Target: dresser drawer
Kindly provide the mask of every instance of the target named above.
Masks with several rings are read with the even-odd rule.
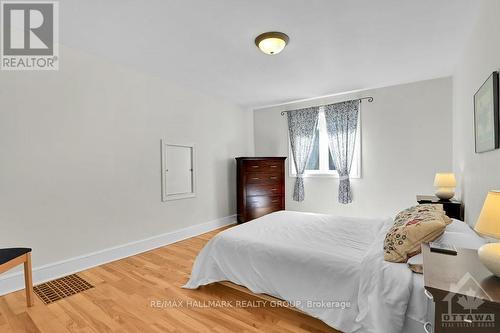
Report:
[[[283,196],[279,195],[277,196],[255,196],[247,197],[247,207],[250,209],[259,208],[263,208],[276,206],[281,207],[282,202],[283,200]]]
[[[247,173],[258,173],[262,172],[271,173],[281,173],[282,171],[282,167],[283,163],[278,161],[249,161],[245,163],[244,167],[244,171]]]
[[[246,210],[246,218],[249,220],[255,219],[271,213],[277,211],[283,210],[283,209],[280,204],[280,206],[275,206],[259,208],[251,209]]]
[[[282,181],[282,175],[279,173],[249,173],[245,175],[245,179],[247,184],[280,184]]]
[[[249,184],[246,188],[246,193],[247,197],[249,196],[270,195],[279,195],[283,194],[281,184]]]

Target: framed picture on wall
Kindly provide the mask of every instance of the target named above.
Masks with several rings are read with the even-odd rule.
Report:
[[[493,72],[474,95],[474,116],[475,138],[475,152],[480,153],[489,151],[500,148],[499,123],[499,72]]]

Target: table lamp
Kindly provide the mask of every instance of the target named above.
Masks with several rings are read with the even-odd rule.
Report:
[[[437,187],[435,194],[437,197],[443,200],[447,200],[452,199],[455,193],[454,191],[456,186],[456,181],[454,173],[436,173],[434,182],[434,186]]]
[[[500,191],[489,191],[484,203],[478,220],[474,228],[476,232],[485,237],[500,240]],[[478,255],[481,262],[496,276],[500,277],[500,243],[490,243],[484,245],[478,249]]]

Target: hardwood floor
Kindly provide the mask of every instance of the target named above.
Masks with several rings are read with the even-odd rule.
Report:
[[[85,333],[106,332],[282,332],[326,332],[339,333],[319,320],[286,308],[247,306],[256,304],[261,299],[219,284],[201,287],[197,290],[188,290],[180,288],[188,279],[196,255],[208,240],[223,229],[215,231],[134,256],[87,270],[78,274],[94,285],[94,288],[45,306],[35,295],[35,306],[27,309],[24,290],[0,297],[0,332],[44,332],[48,333],[71,332]],[[248,302],[246,307],[236,306],[237,302]],[[224,307],[224,302],[230,303],[233,307]]]

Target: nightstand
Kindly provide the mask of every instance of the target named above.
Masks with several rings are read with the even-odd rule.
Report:
[[[455,200],[454,199],[448,200],[442,200],[434,196],[421,195],[417,195],[417,202],[420,204],[442,204],[445,212],[448,217],[464,221],[464,209],[461,201]]]
[[[425,326],[425,331],[437,333],[459,332],[480,333],[500,332],[500,278],[496,277],[485,268],[478,258],[476,250],[458,248],[456,256],[430,252],[429,244],[422,244],[425,294],[432,300],[429,314],[430,320]]]

